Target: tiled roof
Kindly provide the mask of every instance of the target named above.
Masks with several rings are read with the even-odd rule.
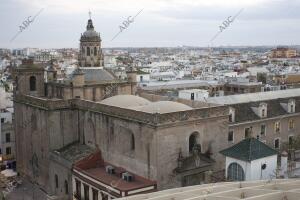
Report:
[[[262,104],[262,102],[267,104],[267,114],[266,118],[276,117],[288,114],[288,113],[281,105],[281,103],[287,103],[288,99],[276,99],[272,100],[257,102],[251,102],[239,104],[231,105],[229,105],[235,109],[235,123],[249,121],[262,119],[252,110],[252,107],[258,107],[261,102]],[[298,98],[291,98],[296,100],[295,103],[295,112],[300,112],[300,99]]]
[[[102,68],[98,67],[84,67],[86,68],[81,68],[77,70],[77,69],[73,71],[70,75],[70,79],[72,79],[74,75],[80,71],[80,73],[84,73],[85,82],[90,83],[99,83],[107,81],[115,81],[116,79],[116,78],[113,74],[106,70]]]
[[[100,151],[98,151],[82,159],[75,163],[73,173],[78,176],[78,172],[82,173],[88,176],[93,179],[92,182],[99,181],[104,184],[112,187],[120,191],[128,191],[137,190],[142,188],[146,188],[154,185],[153,189],[148,190],[151,191],[156,191],[156,182],[128,171],[122,167],[118,167],[110,163],[104,161]],[[126,172],[134,176],[133,181],[128,182],[122,179],[122,174]],[[106,166],[112,166],[115,170],[115,174],[110,174],[106,172]]]
[[[254,102],[265,101],[274,99],[285,98],[292,98],[300,96],[300,88],[296,88],[298,89],[291,89],[274,91],[264,92],[253,93],[241,94],[224,96],[216,97],[211,97],[207,98],[207,102],[212,103],[224,105],[232,105],[236,104]]]
[[[115,79],[114,75],[108,72],[107,70],[103,69],[98,69],[90,68],[92,69],[86,68],[82,68],[82,70],[85,74],[85,82],[95,82],[110,81],[115,80]]]
[[[271,148],[265,144],[254,138],[247,138],[236,144],[224,150],[220,151],[220,153],[228,157],[230,157],[246,161],[250,161],[270,156],[275,155],[279,152]]]

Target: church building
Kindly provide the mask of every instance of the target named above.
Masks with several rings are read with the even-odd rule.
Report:
[[[44,66],[37,64],[31,59],[25,59],[20,67],[15,68],[13,75],[15,83],[14,98],[17,170],[20,174],[28,177],[53,199],[110,199],[154,191],[169,188],[198,184],[208,182],[208,174],[221,170],[224,159],[217,151],[227,147],[226,141],[228,129],[219,127],[228,122],[228,106],[197,106],[193,103],[161,100],[152,101],[136,95],[136,72],[132,66],[127,71],[127,79],[121,81],[103,66],[103,58],[100,35],[94,29],[93,21],[89,18],[87,29],[82,35],[80,41],[80,52],[78,60],[78,66],[70,76],[58,81],[55,68],[50,66],[46,71]],[[43,78],[46,72],[47,79]]]

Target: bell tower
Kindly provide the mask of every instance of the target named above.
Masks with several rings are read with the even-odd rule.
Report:
[[[45,92],[44,79],[44,67],[40,65],[35,64],[34,65],[32,57],[28,59],[24,59],[23,58],[22,63],[19,67],[15,67],[13,70],[14,86],[14,92],[15,94],[19,94],[37,96],[44,96]]]
[[[103,54],[101,48],[101,41],[100,34],[94,30],[94,27],[93,22],[91,18],[91,12],[88,13],[90,17],[87,24],[86,30],[85,32],[81,34],[80,42],[79,55],[78,61],[80,67],[103,67]]]

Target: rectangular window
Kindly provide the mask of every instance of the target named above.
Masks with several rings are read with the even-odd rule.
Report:
[[[247,138],[251,137],[251,128],[245,128],[245,138]]]
[[[266,128],[265,124],[262,124],[261,127],[261,135],[265,135],[266,133]]]
[[[289,145],[293,145],[294,138],[292,137],[294,136],[289,136],[288,141]]]
[[[194,100],[194,93],[191,93],[191,100]]]
[[[1,123],[4,123],[5,121],[5,119],[3,118],[1,118]]]
[[[295,129],[294,128],[294,120],[290,119],[292,120],[289,120],[289,127],[288,125],[289,130]]]
[[[280,147],[280,138],[279,140],[278,138],[274,140],[274,147],[275,149],[279,149]]]
[[[231,113],[229,116],[229,122],[233,122],[233,118],[231,117],[233,117]]]
[[[59,175],[55,174],[55,187],[58,188],[59,187],[58,183],[59,185],[58,180],[58,176]]]
[[[5,138],[6,136],[6,143],[12,142],[11,141],[10,133],[6,133]]]
[[[6,147],[6,155],[11,155],[11,147]]]
[[[280,132],[280,122],[275,122],[274,128],[276,133]]]
[[[234,140],[234,136],[233,131],[229,131],[228,136],[228,142],[233,142]]]
[[[93,196],[93,200],[98,200],[98,190],[97,190],[93,188],[92,190]]]
[[[84,184],[84,200],[89,200],[89,186]]]
[[[81,199],[81,182],[79,180],[75,179],[76,185],[76,196],[79,198],[77,199]]]
[[[266,113],[265,115],[265,109],[262,109],[262,117],[265,117]]]

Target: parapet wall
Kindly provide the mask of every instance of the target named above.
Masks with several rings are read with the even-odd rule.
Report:
[[[56,99],[52,99],[42,98],[25,95],[19,95],[14,98],[14,102],[19,102],[41,108],[47,110],[72,109],[76,109],[94,112],[103,113],[103,114],[116,117],[134,121],[151,125],[155,126],[163,124],[175,123],[177,122],[197,120],[209,118],[220,117],[228,115],[228,106],[220,106],[208,107],[196,108],[192,110],[175,112],[167,113],[159,114],[161,113],[148,113],[125,108],[116,107],[114,106],[106,105],[92,101],[77,99],[64,100]]]

